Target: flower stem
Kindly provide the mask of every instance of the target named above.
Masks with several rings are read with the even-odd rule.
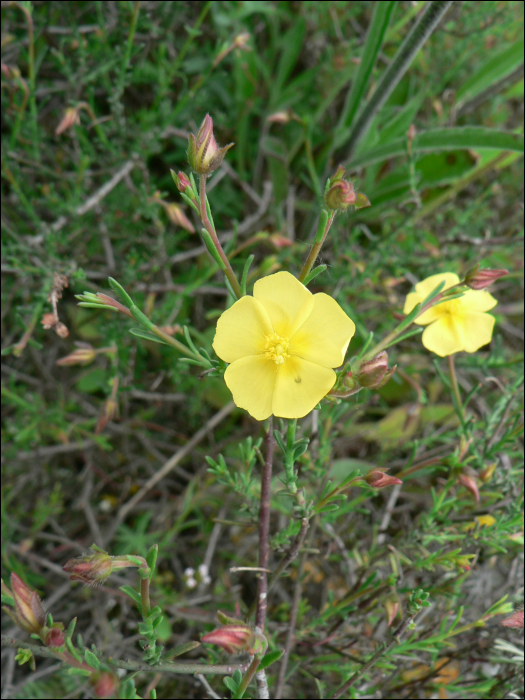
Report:
[[[263,634],[266,620],[268,584],[268,575],[266,571],[268,565],[269,551],[269,530],[270,516],[271,482],[274,450],[273,417],[270,416],[268,430],[266,438],[266,456],[261,483],[260,509],[259,516],[259,566],[261,570],[259,576],[257,596],[256,625]]]
[[[200,175],[200,214],[201,220],[213,243],[224,265],[224,272],[238,300],[242,295],[241,289],[230,263],[219,241],[215,231],[208,217],[206,206],[206,175]]]
[[[249,684],[253,677],[260,663],[261,659],[257,654],[253,659],[240,684],[234,696],[233,697],[237,699],[242,698],[247,689]]]
[[[456,372],[455,368],[454,355],[450,355],[447,357],[448,363],[452,389],[458,415],[463,426],[465,422],[465,419],[462,401],[457,380]]]
[[[294,495],[297,493],[297,483],[296,485],[297,478],[294,472],[294,450],[297,419],[290,419],[288,422],[287,432],[286,453],[284,457],[284,466],[286,478],[286,484],[291,494]]]
[[[332,211],[327,219],[321,216],[320,223],[326,224],[317,231],[312,248],[304,265],[298,277],[299,282],[304,281],[311,270],[317,258],[329,230],[332,224],[336,214],[336,211]]]

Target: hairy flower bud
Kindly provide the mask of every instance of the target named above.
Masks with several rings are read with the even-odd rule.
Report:
[[[209,175],[219,167],[226,153],[234,144],[232,143],[223,148],[219,147],[215,139],[213,132],[213,122],[211,117],[207,114],[203,121],[196,137],[191,132],[189,136],[188,160],[193,170],[200,175]]]
[[[494,282],[498,279],[508,274],[508,270],[502,269],[479,269],[479,265],[467,272],[465,278],[465,283],[470,289],[477,290],[483,290],[490,286]]]
[[[363,362],[360,366],[357,374],[357,378],[360,386],[368,388],[379,388],[387,382],[395,371],[396,367],[388,369],[388,356],[386,351],[382,351],[370,360]]]
[[[65,644],[64,631],[63,633],[64,627],[62,623],[54,623],[52,627],[48,629],[48,630],[45,636],[44,642],[47,647],[60,647]]]
[[[351,205],[355,204],[357,197],[352,183],[343,178],[345,171],[344,167],[340,165],[332,178],[330,178],[328,190],[325,195],[325,204],[329,209],[334,210],[345,211]]]
[[[204,635],[200,638],[203,642],[217,645],[224,649],[228,654],[235,654],[248,650],[250,654],[255,641],[255,634],[253,630],[246,625],[238,624],[240,625],[226,625]]]
[[[193,199],[194,195],[190,180],[186,175],[186,174],[181,171],[177,174],[172,170],[171,171],[172,177],[175,183],[177,188],[180,192],[189,196]]]
[[[99,671],[92,674],[89,679],[89,683],[91,684],[94,693],[97,698],[109,698],[117,696],[119,685],[119,680],[116,674],[111,671]]]
[[[43,608],[41,600],[37,593],[28,587],[17,574],[12,573],[10,578],[12,595],[14,600],[14,612],[7,607],[4,608],[14,622],[22,629],[31,634],[34,633],[38,634],[43,629],[45,622],[45,612]]]
[[[524,628],[524,610],[519,610],[514,613],[508,618],[503,619],[500,624],[504,626],[513,628],[522,629]]]
[[[164,207],[167,214],[171,222],[177,226],[181,227],[190,233],[195,233],[195,229],[193,225],[186,216],[181,207],[174,203],[169,203]]]
[[[95,585],[103,583],[109,576],[112,572],[114,568],[113,563],[113,558],[106,552],[100,550],[93,554],[69,560],[63,567],[65,571],[70,573],[70,579],[73,581],[77,580],[89,585]]]
[[[465,473],[459,474],[459,481],[474,497],[477,503],[480,499],[478,486],[473,476]]]
[[[86,365],[94,361],[96,354],[95,349],[90,345],[86,343],[79,347],[68,355],[60,359],[56,363],[56,365],[61,366]]]
[[[371,486],[375,488],[382,488],[404,483],[401,480],[386,473],[387,470],[382,468],[377,468],[369,471],[364,480]]]

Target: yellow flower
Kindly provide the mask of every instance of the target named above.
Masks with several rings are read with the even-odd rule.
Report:
[[[423,333],[422,340],[424,347],[442,357],[461,351],[472,353],[491,341],[495,318],[486,312],[493,308],[498,302],[488,292],[468,290],[459,298],[439,303],[429,309],[416,319],[415,323],[428,326]],[[459,283],[459,277],[453,273],[442,273],[430,277],[415,285],[415,291],[407,295],[404,310],[405,315],[410,313],[418,303],[422,302],[441,282],[445,280],[445,290]]]
[[[313,294],[290,273],[282,271],[259,280],[254,285],[253,297],[245,295],[219,317],[213,345],[216,354],[229,365],[225,373],[225,380],[237,406],[246,410],[257,420],[263,420],[272,415],[287,418],[299,418],[307,415],[330,390],[336,381],[336,375],[333,369],[342,365],[347,348],[355,330],[355,325],[333,298],[323,293]]]

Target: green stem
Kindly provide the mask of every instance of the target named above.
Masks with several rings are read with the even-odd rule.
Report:
[[[153,671],[162,673],[216,675],[232,675],[237,669],[244,673],[247,668],[247,664],[228,664],[222,665],[187,663],[161,663],[154,666]],[[40,656],[50,658],[57,658],[57,655],[49,648],[28,643],[8,636],[2,635],[2,646],[28,649],[36,656]],[[106,663],[114,667],[137,672],[152,672],[152,666],[146,663],[120,659],[115,659],[111,657],[106,658],[99,656],[101,662]]]
[[[315,237],[313,246],[307,259],[298,277],[299,282],[303,282],[310,272],[316,260],[321,249],[327,234],[332,224],[336,214],[336,211],[332,211],[328,217],[324,226],[320,229],[318,231]],[[321,214],[320,224],[325,221]]]
[[[248,686],[256,672],[261,660],[259,656],[255,655],[253,659],[240,684],[234,696],[235,699],[239,699],[242,698],[248,687]]]
[[[242,297],[242,291],[228,259],[219,241],[215,231],[208,217],[206,205],[206,176],[202,175],[200,177],[200,215],[203,225],[211,238],[216,250],[224,265],[224,272],[238,300]]]
[[[454,355],[450,355],[447,357],[448,363],[452,390],[456,405],[456,410],[463,426],[465,423],[465,419],[462,401],[457,380],[456,372],[455,368]]]
[[[284,461],[284,466],[286,477],[287,486],[291,494],[295,495],[297,492],[296,476],[294,472],[294,452],[295,436],[297,423],[297,419],[288,419],[286,453]]]
[[[144,620],[148,618],[151,612],[150,602],[149,587],[149,576],[145,578],[141,578],[140,588],[141,600],[142,615]]]
[[[120,127],[122,127],[122,123],[121,118],[123,110],[121,99],[124,89],[126,77],[126,73],[130,62],[140,5],[140,0],[134,0],[133,10],[124,59],[121,68],[114,94],[112,98],[113,105],[113,109]]]

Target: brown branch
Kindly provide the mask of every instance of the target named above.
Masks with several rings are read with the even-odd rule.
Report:
[[[273,426],[273,417],[271,416],[269,420],[268,430],[266,438],[266,458],[261,481],[261,488],[259,522],[259,566],[261,570],[259,578],[257,596],[256,625],[263,634],[266,620],[268,587],[268,573],[264,570],[268,567],[269,549],[269,531],[270,517],[271,483],[273,460],[274,445]]]

